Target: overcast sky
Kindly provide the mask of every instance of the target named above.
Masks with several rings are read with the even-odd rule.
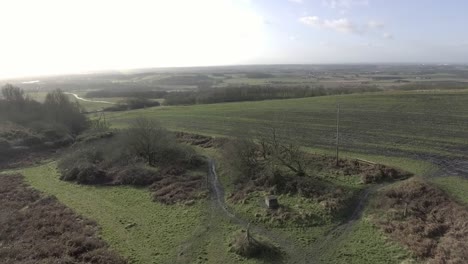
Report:
[[[325,63],[468,63],[468,1],[460,0],[240,0],[0,0],[0,77],[69,73],[98,70],[152,67],[226,65],[236,64]]]

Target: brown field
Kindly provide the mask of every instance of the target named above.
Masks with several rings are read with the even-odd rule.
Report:
[[[380,228],[391,237],[404,245],[413,252],[416,257],[429,263],[465,263],[468,259],[468,246],[465,239],[468,235],[468,210],[455,202],[444,192],[420,179],[413,178],[387,189],[381,193],[376,201],[374,206],[378,207],[377,211],[380,212],[375,221]]]
[[[55,197],[45,196],[23,183],[23,176],[17,175],[0,175],[0,263],[104,263],[114,264],[127,263],[124,259],[109,249],[107,244],[96,236],[98,229],[96,223],[77,215],[70,209],[59,203]]]

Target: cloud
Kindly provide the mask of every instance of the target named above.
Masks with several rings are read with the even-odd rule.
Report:
[[[353,7],[354,6],[360,5],[361,6],[366,6],[369,4],[369,0],[323,0],[324,5],[331,8],[336,9],[349,9]]]
[[[307,16],[299,18],[299,21],[304,24],[310,26],[314,26],[318,27],[322,25],[322,22],[319,17],[315,16]]]
[[[367,28],[374,29],[380,29],[384,27],[384,24],[380,22],[372,20],[370,21],[369,21],[367,25],[369,27]]]
[[[352,23],[347,19],[345,18],[340,18],[342,19],[330,20],[325,20],[324,23],[324,27],[327,28],[340,32],[347,33],[360,33],[360,30]]]
[[[385,39],[393,39],[393,34],[389,33],[388,34],[387,32],[382,35]]]
[[[287,0],[290,2],[297,3],[298,4],[302,4],[303,2],[303,0]]]
[[[353,33],[357,34],[362,33],[362,30],[361,30],[354,24],[346,18],[343,18],[331,20],[323,20],[316,16],[305,16],[305,17],[298,18],[300,22],[308,26],[327,29],[343,33]]]

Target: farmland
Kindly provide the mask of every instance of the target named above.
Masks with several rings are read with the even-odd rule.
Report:
[[[340,134],[341,148],[344,154],[405,167],[420,174],[434,169],[433,165],[439,166],[449,174],[456,175],[462,173],[456,166],[443,166],[446,159],[464,164],[460,157],[466,154],[468,143],[466,139],[468,108],[468,91],[458,91],[406,92],[389,92],[283,100],[188,106],[174,106],[131,111],[122,113],[110,113],[105,115],[114,127],[125,127],[131,119],[141,115],[155,117],[170,129],[186,131],[216,136],[226,136],[233,135],[240,131],[248,131],[255,133],[273,127],[285,130],[289,137],[299,141],[303,147],[316,151],[331,153],[334,148],[336,129],[336,111],[338,102],[340,106]]]

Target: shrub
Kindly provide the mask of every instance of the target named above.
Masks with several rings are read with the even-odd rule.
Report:
[[[200,160],[194,159],[195,153],[191,148],[182,146],[177,143],[174,135],[170,133],[155,120],[144,118],[137,118],[126,132],[126,140],[125,144],[133,155],[143,158],[149,166],[164,165],[162,166],[175,162],[179,164],[191,164]]]
[[[73,134],[78,134],[86,129],[89,125],[88,121],[86,117],[82,112],[84,112],[80,105],[76,102],[70,102],[68,96],[64,94],[61,90],[57,89],[47,94],[44,103],[44,107],[48,116],[48,118],[58,123],[64,124],[69,130]]]
[[[149,185],[156,181],[160,179],[159,173],[154,170],[143,167],[143,166],[134,165],[122,168],[116,168],[112,170],[114,171],[113,176],[113,183],[120,185],[127,185],[144,186]]]
[[[101,170],[95,165],[89,164],[88,166],[84,166],[80,168],[78,168],[79,172],[76,176],[76,181],[81,184],[101,184],[105,183],[109,180],[106,176],[106,172],[102,170]]]

